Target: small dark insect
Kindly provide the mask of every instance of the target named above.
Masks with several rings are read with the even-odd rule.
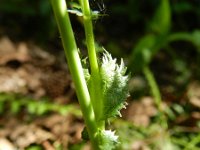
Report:
[[[99,13],[101,14],[105,14],[106,10],[105,4],[104,4],[103,0],[90,0],[90,5],[92,9],[93,10],[101,12]]]

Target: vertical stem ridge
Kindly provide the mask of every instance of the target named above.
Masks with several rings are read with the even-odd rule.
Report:
[[[81,0],[82,4],[83,15],[84,21],[84,26],[86,37],[87,49],[88,47],[88,53],[90,61],[91,69],[92,74],[98,74],[99,70],[97,59],[95,47],[95,43],[93,31],[93,26],[91,17],[91,13],[89,4],[88,0]]]
[[[102,96],[100,91],[101,91],[100,83],[99,68],[96,54],[95,45],[95,41],[93,31],[92,16],[88,0],[81,0],[82,9],[83,13],[84,26],[86,39],[87,46],[89,58],[91,69],[91,79],[93,84],[90,93],[93,106],[95,112],[95,116],[98,122],[98,127],[102,129],[104,129],[105,123],[101,121],[99,122],[98,120],[101,115],[103,107]]]

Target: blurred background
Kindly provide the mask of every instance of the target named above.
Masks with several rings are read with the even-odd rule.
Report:
[[[90,0],[91,9],[98,12],[99,16],[93,20],[97,51],[101,52],[103,47],[119,60],[123,58],[131,75],[129,84],[130,96],[127,100],[128,104],[127,109],[122,111],[122,118],[112,120],[108,128],[115,129],[121,142],[118,147],[119,150],[199,150],[200,144],[200,42],[200,0],[127,0],[123,1],[117,0]],[[81,133],[84,126],[74,88],[66,62],[59,34],[49,0],[1,0],[0,5],[0,149],[9,150],[19,149],[50,150],[57,150],[68,149],[72,150],[83,149],[89,149],[89,144],[81,139]],[[75,37],[83,58],[87,55],[82,19],[74,14],[70,14]],[[74,9],[75,1],[67,0],[68,8]]]

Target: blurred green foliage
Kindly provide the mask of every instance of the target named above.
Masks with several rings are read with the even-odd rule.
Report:
[[[171,13],[171,8],[170,4],[168,0],[162,0],[157,8],[153,17],[147,25],[149,29],[148,34],[143,37],[139,39],[139,41],[133,49],[130,57],[129,58],[129,68],[134,72],[141,71],[143,67],[150,64],[152,60],[154,55],[155,55],[160,51],[158,50],[166,49],[170,42],[181,41],[185,40],[183,41],[192,42],[190,43],[197,47],[197,51],[199,51],[199,45],[200,43],[199,38],[200,34],[200,30],[196,29],[195,30],[194,32],[184,32],[186,31],[178,32],[172,32],[171,29],[172,24],[171,21],[172,16]]]
[[[135,126],[123,120],[115,120],[114,125],[117,130],[117,134],[118,134],[121,141],[121,143],[118,148],[118,150],[128,149],[126,150],[128,150],[134,147],[139,148],[154,150],[184,150],[197,150],[199,149],[200,139],[200,134],[197,132],[188,132],[183,130],[179,127],[176,126],[168,131],[163,129],[159,124],[153,124],[147,127]]]
[[[72,113],[77,116],[81,116],[81,114],[80,110],[76,108],[76,106],[72,104],[64,105],[53,103],[47,98],[42,98],[38,100],[34,99],[30,97],[17,94],[7,93],[0,93],[0,114],[2,114],[9,113],[14,115],[19,113],[23,111],[31,115],[37,115],[39,116],[47,114],[53,112],[57,112],[63,115],[65,115],[69,113]],[[7,111],[8,110],[10,111]]]
[[[27,148],[25,149],[28,150],[43,150],[42,146],[36,145],[32,145]]]
[[[168,0],[162,0],[153,17],[153,18],[148,25],[149,29],[150,29],[150,33],[141,38],[137,45],[134,47],[133,51],[129,60],[129,67],[132,68],[133,71],[137,71],[140,70],[150,63],[153,56],[154,55],[158,52],[165,43],[166,41],[166,37],[168,34],[170,30],[171,22],[171,14],[169,2]]]

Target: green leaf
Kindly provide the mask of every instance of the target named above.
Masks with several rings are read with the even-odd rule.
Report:
[[[88,69],[84,69],[85,76],[90,93],[90,95],[93,99],[97,99],[98,104],[92,104],[96,106],[94,109],[97,121],[103,120],[107,120],[108,118],[118,116],[116,115],[121,115],[120,110],[126,106],[126,102],[125,101],[129,94],[128,87],[129,75],[126,75],[126,71],[127,69],[124,65],[124,63],[122,59],[120,65],[117,64],[117,60],[112,58],[111,54],[110,54],[106,51],[105,50],[103,54],[102,63],[100,64],[99,79],[99,88],[98,86],[93,84],[94,80],[93,79],[90,75]],[[98,91],[98,95],[94,95],[94,94],[97,89]]]
[[[102,90],[103,106],[102,114],[100,119],[107,119],[111,117],[115,117],[116,115],[120,115],[120,112],[119,112],[123,107],[124,109],[126,105],[125,101],[129,94],[128,89],[128,84],[129,76],[125,74],[126,72],[126,68],[124,65],[123,59],[122,61],[121,59],[121,63],[119,66],[116,62],[116,59],[113,59],[111,55],[106,51],[105,51],[103,55],[102,62],[100,69],[100,74]]]
[[[67,8],[68,13],[74,14],[78,16],[79,17],[83,17],[83,13],[81,7],[78,3],[72,2],[70,2],[70,7],[72,8],[68,9]],[[95,10],[91,10],[91,14],[92,20],[97,20],[99,17],[104,16],[106,15],[102,15],[99,11]]]
[[[79,10],[71,9],[66,10],[68,11],[68,13],[74,14],[80,17],[84,16],[83,15],[81,11]]]
[[[161,0],[160,4],[156,11],[151,23],[150,22],[150,27],[153,32],[160,34],[165,34],[169,32],[171,24],[171,16],[170,5],[168,0]]]
[[[4,111],[5,106],[5,102],[0,100],[0,113],[1,115]]]
[[[134,71],[132,72],[137,72],[142,70],[142,69],[145,65],[149,64],[152,58],[153,52],[155,48],[155,46],[157,42],[156,40],[157,40],[156,36],[152,34],[151,34],[144,36],[138,43],[133,50],[133,51],[130,58],[129,68],[130,68]]]
[[[151,34],[148,34],[139,40],[138,44],[134,48],[129,60],[129,68],[134,72],[140,72],[143,68],[144,66],[148,65],[151,61],[153,56],[166,44],[168,35],[170,30],[171,22],[171,16],[170,9],[170,5],[168,0],[161,0],[160,3],[159,7],[157,9],[153,18],[148,27],[150,28]]]
[[[49,107],[50,105],[45,102],[39,102],[41,103],[37,103],[37,113],[38,115],[42,115],[46,113],[47,111],[48,113]]]
[[[10,111],[14,114],[18,113],[20,111],[21,105],[20,101],[15,100],[15,102],[14,100],[11,104],[11,110]]]
[[[110,130],[101,130],[100,132],[100,129],[97,135],[98,136],[99,148],[102,150],[111,150],[115,148],[118,143],[118,136],[116,136],[114,132]]]
[[[37,103],[34,101],[30,101],[27,105],[27,109],[29,113],[34,114],[36,113],[37,109]]]

